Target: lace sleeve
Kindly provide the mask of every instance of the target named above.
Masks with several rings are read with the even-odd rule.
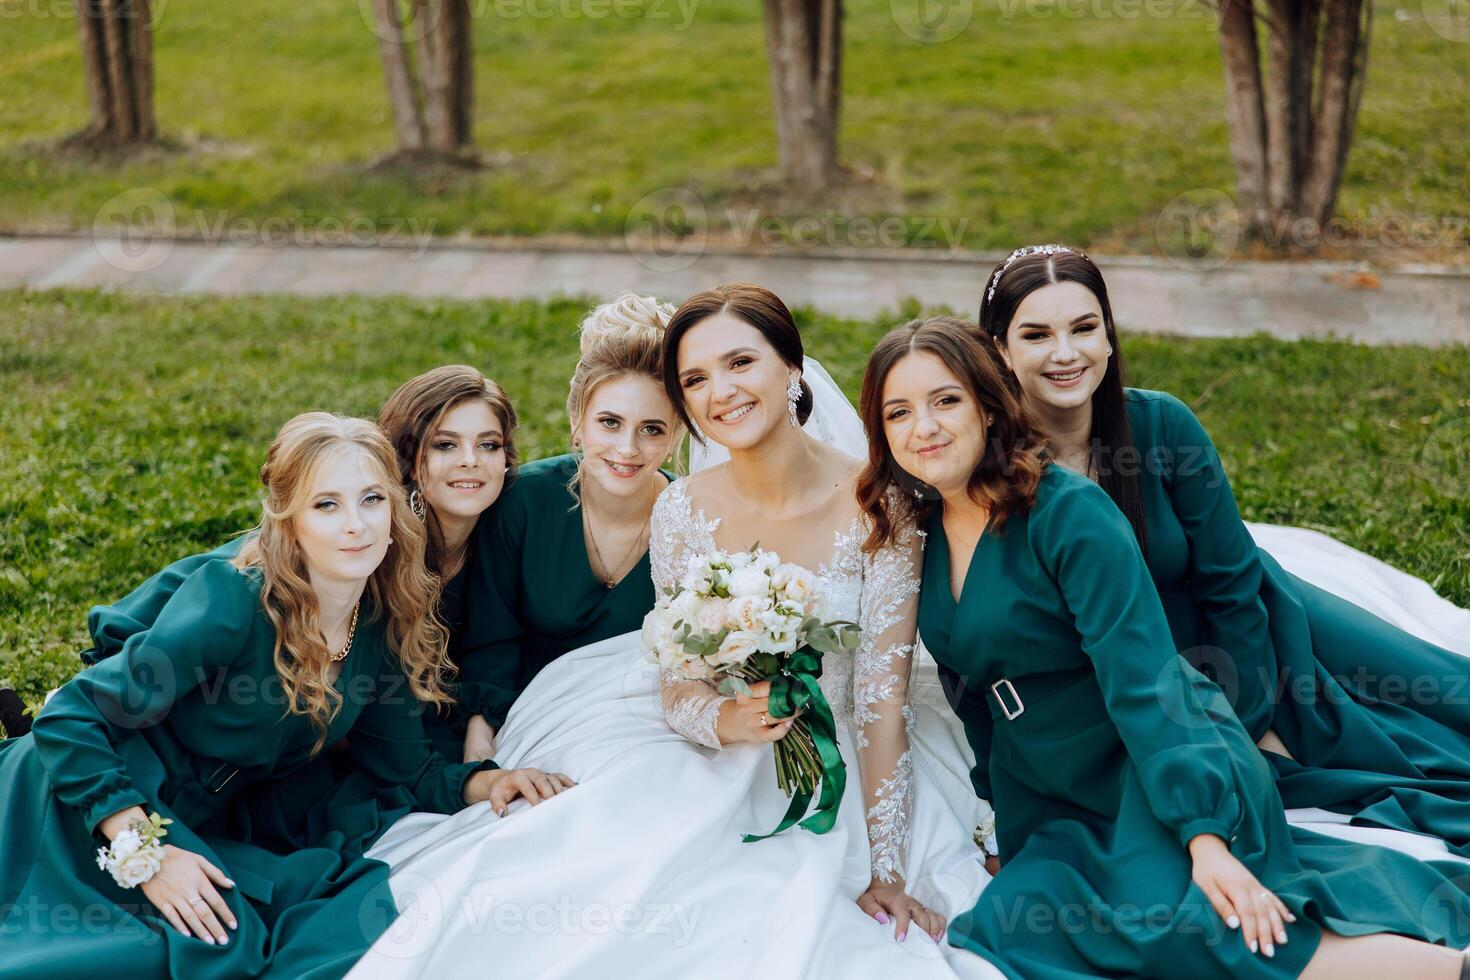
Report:
[[[655,591],[660,595],[676,584],[690,556],[704,550],[709,531],[694,516],[683,481],[678,480],[665,489],[656,502],[651,516],[650,561]],[[721,704],[732,699],[719,695],[708,681],[686,678],[675,670],[660,670],[661,699],[665,717],[670,728],[692,742],[713,749],[722,747],[715,730]]]
[[[906,528],[898,540],[865,559],[860,615],[861,641],[854,659],[853,701],[855,740],[858,751],[867,816],[873,880],[902,883],[910,828],[911,772],[909,733],[914,714],[906,699],[916,640],[919,585],[917,570],[922,550],[922,534]]]

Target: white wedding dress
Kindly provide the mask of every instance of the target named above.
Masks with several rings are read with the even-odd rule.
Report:
[[[909,894],[949,917],[972,906],[988,876],[972,835],[987,810],[968,784],[969,755],[928,664],[928,682],[910,690],[918,577],[911,550],[896,547],[865,559],[860,547],[865,528],[858,521],[832,538],[831,557],[813,572],[829,616],[859,622],[863,643],[854,655],[825,655],[821,685],[835,716],[848,778],[835,827],[821,836],[796,827],[769,839],[743,844],[740,835],[773,830],[789,804],[777,785],[771,746],[743,743],[719,749],[712,725],[721,697],[703,683],[660,677],[633,633],[572,651],[545,668],[518,699],[498,738],[497,763],[568,773],[579,785],[533,808],[518,802],[502,820],[483,803],[451,816],[415,814],[396,824],[369,854],[391,865],[390,884],[402,916],[357,965],[353,977],[607,977],[998,977],[990,964],[911,928],[902,944],[854,902],[872,878],[906,877]],[[652,565],[658,588],[673,583],[691,554],[713,551],[715,522],[694,511],[683,480],[662,494],[653,512]]]

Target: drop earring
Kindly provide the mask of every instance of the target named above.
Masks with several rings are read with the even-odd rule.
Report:
[[[797,407],[802,394],[802,384],[799,375],[791,377],[786,390],[788,406],[788,419],[790,426],[797,429],[800,425],[797,413]]]
[[[426,519],[426,506],[422,494],[416,486],[409,494],[408,503],[412,512],[418,519],[422,521]]]

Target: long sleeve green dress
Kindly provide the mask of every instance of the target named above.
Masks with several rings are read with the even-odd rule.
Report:
[[[515,479],[494,506],[492,520],[482,519],[476,530],[477,569],[468,582],[465,632],[461,647],[462,686],[471,688],[485,718],[498,730],[516,698],[546,665],[572,649],[640,629],[644,617],[656,602],[648,553],[611,588],[591,570],[577,497],[567,487],[577,470],[578,457],[570,454],[537,460],[520,468]],[[509,609],[509,621],[499,610]]]
[[[254,812],[237,804],[251,787],[270,781],[289,786],[293,772],[310,768],[319,732],[307,718],[284,712],[284,695],[272,660],[276,634],[261,602],[259,573],[216,559],[204,562],[183,580],[147,629],[64,685],[40,712],[30,735],[0,742],[0,922],[4,976],[26,978],[92,977],[124,966],[131,975],[187,978],[340,977],[397,915],[383,864],[356,854],[341,829],[291,847],[275,847],[274,827],[256,828]],[[422,809],[448,813],[463,808],[463,786],[472,773],[495,765],[448,765],[432,751],[418,718],[420,707],[387,645],[383,618],[366,605],[336,687],[344,699],[325,736],[328,743],[348,737],[355,768],[379,784],[403,788]],[[214,946],[176,932],[137,889],[123,891],[95,861],[101,820],[134,804],[172,819],[167,843],[202,854],[237,883],[223,894],[240,924],[225,946]]]
[[[1285,806],[1322,808],[1353,816],[1353,822],[1439,836],[1459,854],[1470,856],[1470,659],[1408,634],[1351,603],[1290,574],[1256,545],[1241,519],[1218,453],[1199,421],[1181,400],[1162,392],[1127,389],[1128,411],[1138,458],[1117,464],[1138,466],[1148,528],[1146,558],[1179,652],[1223,687],[1247,731],[1256,739],[1272,728],[1296,761],[1268,752]]]
[[[1216,686],[1177,655],[1169,625],[1130,526],[1104,491],[1085,478],[1056,465],[1046,468],[1033,509],[1010,519],[1001,532],[987,530],[974,550],[958,601],[952,595],[948,544],[939,514],[928,523],[919,630],[937,662],[976,755],[974,789],[994,803],[1002,868],[973,908],[952,920],[950,942],[981,954],[1015,978],[1074,978],[1087,976],[1290,977],[1300,973],[1326,928],[1345,935],[1390,931],[1462,947],[1470,942],[1470,899],[1437,867],[1388,849],[1345,842],[1288,825],[1267,764]],[[1226,928],[1192,878],[1187,842],[1199,833],[1212,833],[1299,917],[1272,959],[1250,952],[1242,938]]]

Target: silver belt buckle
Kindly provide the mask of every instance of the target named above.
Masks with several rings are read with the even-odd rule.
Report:
[[[991,691],[1008,721],[1014,720],[1024,713],[1025,706],[1011,681],[1006,678],[1002,678],[991,685]],[[1013,712],[1007,705],[1005,699],[1001,696],[1000,689],[1003,684],[1008,691],[1010,698],[1014,701],[1016,708]]]

